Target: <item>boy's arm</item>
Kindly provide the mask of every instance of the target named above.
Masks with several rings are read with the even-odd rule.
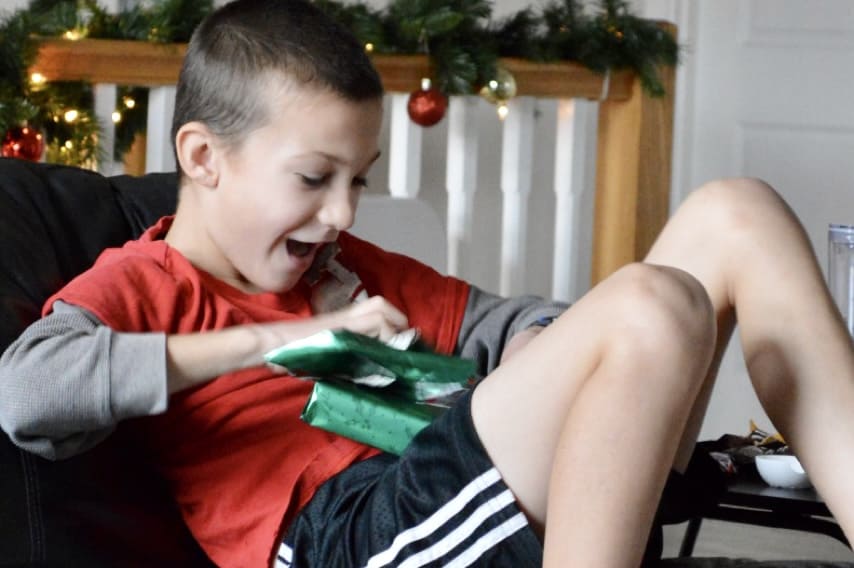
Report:
[[[408,325],[407,317],[381,297],[375,297],[338,311],[305,319],[237,326],[221,330],[168,336],[159,332],[136,333],[115,332],[83,308],[56,301],[51,314],[32,324],[0,357],[0,426],[18,446],[49,459],[62,459],[89,449],[108,436],[120,420],[156,414],[166,410],[169,394],[210,380],[226,373],[264,364],[263,353],[288,342],[327,329],[343,328],[385,339]]]
[[[242,325],[215,331],[174,335],[169,335],[166,339],[168,388],[170,393],[202,383],[229,372],[265,364],[264,353],[294,340],[304,338],[321,331],[331,329],[345,329],[386,340],[408,326],[408,319],[401,311],[380,296],[375,296],[336,311],[301,319]]]
[[[32,324],[0,357],[0,425],[18,446],[49,459],[62,459],[89,449],[108,436],[119,420],[138,416],[156,414],[166,409],[168,396],[164,353],[166,337],[163,333],[118,333],[105,326],[86,310],[57,301],[51,314]]]
[[[556,317],[568,308],[568,304],[562,302],[550,301],[532,295],[509,298],[501,297],[471,286],[464,316],[457,341],[455,352],[461,356],[477,361],[479,375],[484,376],[498,366],[505,348],[512,339],[522,332],[537,325],[541,321]]]

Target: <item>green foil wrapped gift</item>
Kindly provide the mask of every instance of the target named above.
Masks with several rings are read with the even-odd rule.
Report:
[[[433,352],[417,342],[405,341],[403,346],[393,347],[376,339],[344,330],[322,332],[275,349],[264,356],[268,363],[283,367],[296,376],[316,379],[315,385],[302,414],[302,419],[312,425],[398,455],[404,450],[414,436],[445,409],[449,401],[468,387],[476,369],[473,361]]]
[[[408,446],[413,437],[443,411],[446,407],[408,401],[376,388],[366,387],[345,381],[334,380],[316,382],[301,417],[308,424],[398,455]]]

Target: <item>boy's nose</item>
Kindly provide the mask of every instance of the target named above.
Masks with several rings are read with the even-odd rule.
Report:
[[[319,220],[325,225],[333,228],[338,231],[343,231],[349,229],[353,224],[355,215],[356,203],[356,193],[355,195],[349,187],[344,191],[337,187],[329,192],[318,215]]]

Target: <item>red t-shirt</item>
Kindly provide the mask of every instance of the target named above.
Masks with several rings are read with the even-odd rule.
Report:
[[[373,448],[304,424],[299,417],[313,383],[278,374],[261,367],[224,375],[204,385],[173,395],[164,414],[125,421],[116,434],[132,444],[167,478],[189,528],[213,561],[222,566],[268,566],[280,532],[310,499],[320,484],[355,462],[379,453]],[[88,309],[105,324],[118,331],[155,331],[169,334],[216,330],[239,324],[310,317],[309,288],[304,282],[285,293],[247,294],[192,266],[188,260],[162,240],[172,220],[164,217],[138,240],[104,252],[89,271],[78,277],[48,301],[46,311],[56,299]],[[360,277],[369,295],[381,295],[408,315],[411,326],[419,328],[424,339],[439,351],[449,353],[454,349],[468,296],[466,283],[440,274],[410,258],[385,251],[347,234],[340,234],[338,261]]]

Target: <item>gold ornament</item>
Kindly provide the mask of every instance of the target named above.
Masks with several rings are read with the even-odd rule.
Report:
[[[506,117],[508,109],[507,102],[516,96],[517,88],[515,78],[505,67],[497,66],[495,77],[487,82],[481,89],[479,93],[483,98],[497,107],[498,116],[502,121]]]

